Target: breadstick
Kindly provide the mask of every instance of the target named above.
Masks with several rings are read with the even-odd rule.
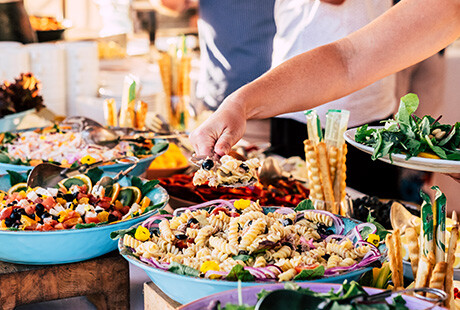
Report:
[[[445,282],[445,291],[447,294],[447,298],[444,305],[450,309],[455,309],[455,304],[453,292],[453,282],[454,274],[453,267],[455,259],[455,255],[457,247],[458,233],[459,235],[458,228],[458,224],[457,222],[453,228],[452,227],[449,243],[449,247],[447,255],[447,264]],[[453,218],[457,216],[454,210]]]
[[[307,176],[309,183],[310,194],[310,198],[314,200],[324,201],[324,197],[322,188],[321,183],[320,174],[318,165],[318,161],[316,153],[316,148],[312,140],[304,140],[307,171]]]
[[[443,291],[446,274],[447,263],[445,262],[437,262],[433,270],[431,278],[429,282],[429,288],[434,288],[439,289]],[[436,294],[427,293],[427,297],[432,298],[436,298]]]
[[[409,256],[411,263],[412,270],[414,278],[415,279],[416,278],[419,261],[420,253],[419,245],[418,240],[418,235],[416,232],[415,228],[411,227],[405,230],[405,233],[408,244]]]
[[[431,252],[428,254],[429,258],[428,258],[423,255],[420,257],[418,269],[414,287],[416,288],[420,288],[425,287],[428,285],[431,275],[433,267],[433,263],[435,259],[434,253]]]
[[[117,126],[117,117],[115,100],[112,98],[110,99],[106,99],[104,102],[104,115],[106,122],[107,126],[113,126],[111,127]]]
[[[320,142],[317,146],[317,154],[320,173],[321,183],[323,190],[325,200],[330,212],[337,214],[338,212],[337,208],[335,204],[334,196],[331,179],[328,159],[327,148],[326,144],[324,142]]]
[[[395,251],[396,268],[397,272],[396,275],[398,278],[398,284],[399,282],[398,288],[399,286],[403,287],[404,285],[403,271],[402,252],[401,237],[399,229],[397,229],[393,234],[394,251]]]
[[[336,177],[336,172],[341,159],[340,155],[341,149],[338,148],[334,146],[328,146],[327,152],[328,152],[329,169],[330,169],[331,182],[334,183],[334,181]]]
[[[139,100],[137,104],[136,117],[136,126],[137,128],[142,130],[145,126],[145,121],[148,109],[148,105],[147,103],[140,100]]]
[[[400,286],[401,286],[399,282],[399,278],[397,275],[397,266],[395,254],[394,244],[393,239],[395,237],[391,234],[387,234],[386,237],[385,242],[386,246],[387,246],[389,259],[390,267],[392,274],[393,285],[395,289]]]

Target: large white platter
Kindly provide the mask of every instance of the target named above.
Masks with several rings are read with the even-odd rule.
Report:
[[[406,155],[402,154],[392,154],[392,158],[393,162],[391,162],[388,155],[378,159],[387,163],[410,169],[425,171],[445,173],[460,173],[460,161],[447,160],[439,159],[434,159],[418,157],[412,157],[406,161]],[[352,145],[360,150],[369,154],[373,154],[374,148],[364,145],[355,141],[355,135],[357,128],[347,130],[344,134],[344,137],[346,141]],[[382,128],[380,127],[368,127],[371,128]]]

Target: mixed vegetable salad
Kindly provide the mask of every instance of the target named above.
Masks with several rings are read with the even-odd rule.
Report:
[[[35,166],[44,162],[48,162],[60,165],[66,167],[73,167],[85,164],[91,164],[103,160],[109,160],[126,156],[135,156],[139,158],[147,157],[158,153],[167,148],[167,143],[157,143],[153,140],[147,139],[142,142],[121,142],[115,147],[110,149],[103,146],[87,144],[83,138],[81,133],[74,131],[69,127],[55,125],[51,127],[14,133],[10,132],[5,132],[0,134],[0,163],[19,165]]]
[[[9,171],[12,187],[6,192],[0,191],[0,230],[37,230],[41,231],[88,228],[129,219],[144,214],[162,206],[152,204],[150,200],[146,195],[158,184],[157,180],[145,182],[136,177],[132,177],[130,186],[121,186],[109,177],[102,178],[103,171],[95,167],[86,174],[81,174],[61,181],[56,188],[28,188],[24,175]]]
[[[407,159],[416,156],[436,159],[455,160],[460,160],[460,151],[458,148],[460,144],[460,121],[454,125],[442,124],[439,121],[441,117],[435,119],[430,116],[418,117],[413,114],[416,110],[419,104],[419,100],[416,94],[408,94],[400,99],[401,100],[398,112],[393,119],[386,120],[384,128],[369,128],[365,125],[358,128],[355,135],[355,141],[374,148],[372,159],[374,160],[389,155],[390,159],[392,154],[405,154]]]

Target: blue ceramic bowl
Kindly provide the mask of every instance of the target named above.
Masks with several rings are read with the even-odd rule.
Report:
[[[116,249],[118,243],[110,238],[110,232],[128,228],[134,224],[139,223],[151,216],[155,214],[167,204],[169,197],[165,189],[157,185],[147,196],[150,198],[153,204],[163,204],[160,208],[151,211],[138,217],[112,224],[102,225],[97,227],[84,229],[74,229],[51,231],[14,231],[0,230],[0,260],[8,262],[24,264],[44,264],[46,265],[76,262],[85,260],[100,256]],[[0,176],[0,190],[8,190],[10,187],[9,175]],[[123,186],[131,186],[130,177],[125,177],[118,182]],[[104,176],[115,176],[111,173],[104,173]]]
[[[213,280],[181,275],[159,269],[147,264],[132,256],[122,254],[129,262],[144,270],[153,282],[165,293],[171,298],[180,303],[185,304],[210,295],[237,288],[237,282],[222,280]],[[317,280],[309,281],[295,281],[300,283],[305,282],[341,283],[345,280],[358,280],[361,275],[367,271],[372,269],[371,266],[354,271],[345,273],[337,276],[325,277]],[[344,235],[358,224],[361,223],[353,219],[343,218],[345,226]],[[267,282],[242,282],[242,287],[267,285]],[[122,238],[118,245],[120,253],[123,248]]]
[[[206,309],[212,301],[219,300],[223,306],[228,303],[234,304],[238,304],[238,290],[232,290],[205,297],[180,307],[179,310],[197,310]],[[256,287],[246,288],[242,289],[242,298],[244,304],[255,306],[257,302],[257,294],[263,289],[269,291],[285,288],[283,283],[279,283],[277,284],[266,284],[260,287],[254,288]],[[427,309],[440,310],[445,308],[435,306],[431,303],[412,296],[403,295],[403,297],[406,302],[405,306],[412,310]],[[299,285],[303,288],[307,288],[315,292],[322,293],[329,293],[332,288],[336,291],[342,286],[338,284],[314,283],[300,283]],[[367,293],[372,294],[382,293],[385,290],[380,289],[364,287]],[[392,302],[392,297],[387,298],[387,302]]]
[[[140,159],[136,167],[128,175],[139,176],[145,172],[155,158],[163,154],[167,149],[159,153]],[[34,168],[33,166],[16,165],[12,164],[0,163],[0,174],[6,174],[8,170],[18,172],[25,172]],[[99,166],[99,168],[105,172],[117,173],[126,169],[133,165],[128,163],[115,163],[117,164]],[[168,142],[165,140],[157,139],[156,141],[157,143],[164,142]]]

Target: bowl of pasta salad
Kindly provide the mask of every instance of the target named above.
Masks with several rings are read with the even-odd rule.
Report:
[[[344,279],[355,280],[374,265],[379,265],[384,258],[382,255],[384,246],[379,244],[375,225],[337,216],[325,211],[308,209],[300,211],[282,207],[262,207],[256,202],[242,199],[238,200],[215,200],[188,208],[176,209],[173,214],[163,214],[154,216],[128,230],[113,234],[119,236],[119,250],[126,259],[144,270],[156,285],[173,299],[181,303],[186,303],[219,292],[236,288],[238,279],[243,281],[242,286],[251,286],[283,281],[307,281],[341,283]]]
[[[160,139],[146,139],[143,143],[125,142],[120,142],[116,147],[112,148],[96,145],[86,143],[83,136],[80,132],[69,127],[55,125],[51,127],[25,130],[16,132],[6,132],[0,133],[0,173],[3,174],[8,170],[20,172],[31,170],[35,166],[44,162],[48,162],[68,167],[85,164],[90,164],[99,161],[106,160],[110,160],[127,156],[134,156],[140,159],[133,171],[129,174],[138,176],[145,172],[156,157],[164,153],[168,147],[167,141]],[[125,162],[121,161],[113,161],[101,166],[101,169],[108,172],[119,172],[128,168],[133,162]]]
[[[11,171],[6,175],[0,176],[0,261],[28,264],[57,264],[81,261],[105,254],[117,248],[117,243],[109,237],[113,230],[123,230],[156,214],[167,204],[169,197],[166,191],[155,181],[147,181],[130,175],[114,182],[114,174],[95,168],[84,174],[65,179],[53,188],[27,188],[26,175]]]

